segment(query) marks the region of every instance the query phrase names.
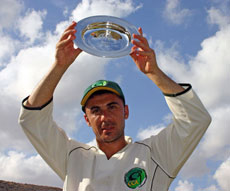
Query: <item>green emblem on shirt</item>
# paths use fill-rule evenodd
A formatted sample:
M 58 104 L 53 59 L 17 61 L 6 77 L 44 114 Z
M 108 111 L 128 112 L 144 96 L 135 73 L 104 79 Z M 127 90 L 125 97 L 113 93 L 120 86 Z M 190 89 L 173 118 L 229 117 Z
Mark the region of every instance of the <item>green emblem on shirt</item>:
M 138 188 L 144 185 L 146 181 L 147 177 L 145 170 L 140 168 L 134 168 L 130 170 L 125 174 L 125 182 L 128 187 L 132 189 Z

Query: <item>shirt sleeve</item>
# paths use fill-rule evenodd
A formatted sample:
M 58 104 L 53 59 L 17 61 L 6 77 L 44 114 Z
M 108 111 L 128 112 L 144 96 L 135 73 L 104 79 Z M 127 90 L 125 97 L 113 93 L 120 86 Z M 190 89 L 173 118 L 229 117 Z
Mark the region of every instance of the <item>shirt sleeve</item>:
M 170 177 L 175 178 L 179 171 L 191 154 L 197 145 L 204 134 L 209 125 L 211 121 L 211 117 L 205 108 L 196 94 L 192 89 L 191 86 L 187 86 L 183 94 L 177 95 L 165 95 L 166 101 L 173 115 L 172 123 L 170 124 L 157 135 L 153 136 L 143 141 L 150 146 L 152 150 L 153 159 Z
M 59 176 L 64 181 L 66 174 L 66 165 L 68 154 L 68 149 L 69 139 L 63 130 L 57 126 L 57 125 L 53 120 L 52 114 L 53 110 L 53 102 L 51 99 L 49 102 L 40 108 L 29 108 L 22 105 L 19 117 L 19 122 L 26 135 L 38 152 L 42 157 L 48 164 Z

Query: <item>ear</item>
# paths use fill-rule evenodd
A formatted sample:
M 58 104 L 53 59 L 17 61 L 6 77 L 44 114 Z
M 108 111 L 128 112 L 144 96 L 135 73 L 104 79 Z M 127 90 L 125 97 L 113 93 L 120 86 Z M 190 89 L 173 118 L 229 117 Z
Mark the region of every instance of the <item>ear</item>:
M 88 126 L 91 126 L 89 119 L 85 113 L 84 116 L 86 122 Z
M 129 110 L 128 105 L 125 105 L 124 110 L 124 118 L 127 119 L 128 119 L 129 115 Z

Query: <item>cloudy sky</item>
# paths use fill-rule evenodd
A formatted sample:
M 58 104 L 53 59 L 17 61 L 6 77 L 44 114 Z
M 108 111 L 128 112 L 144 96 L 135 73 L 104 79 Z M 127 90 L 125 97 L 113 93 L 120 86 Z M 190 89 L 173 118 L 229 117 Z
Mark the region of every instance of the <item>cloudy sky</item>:
M 165 0 L 161 1 L 149 0 L 140 1 L 134 0 L 44 0 L 37 1 L 27 0 L 0 0 L 0 115 L 0 179 L 4 180 L 62 187 L 62 182 L 43 161 L 30 144 L 17 123 L 18 116 L 22 99 L 31 93 L 33 88 L 47 71 L 54 60 L 55 45 L 64 29 L 70 23 L 92 15 L 110 15 L 123 18 L 137 27 L 141 26 L 152 48 L 156 51 L 158 64 L 164 71 L 176 81 L 190 83 L 198 94 L 212 116 L 212 124 L 196 149 L 171 186 L 169 191 L 230 191 L 230 128 L 226 125 L 230 123 L 230 91 L 227 85 L 230 81 L 230 0 L 209 0 L 197 1 Z M 161 92 L 149 79 L 139 72 L 129 56 L 115 59 L 105 59 L 82 53 L 65 74 L 55 93 L 54 100 L 55 105 L 54 116 L 58 124 L 66 131 L 69 136 L 86 143 L 94 143 L 94 135 L 84 122 L 79 103 L 84 89 L 93 81 L 104 78 L 119 82 L 124 91 L 130 110 L 130 116 L 126 123 L 126 134 L 137 140 L 145 138 L 151 134 L 156 134 L 170 122 L 170 113 Z

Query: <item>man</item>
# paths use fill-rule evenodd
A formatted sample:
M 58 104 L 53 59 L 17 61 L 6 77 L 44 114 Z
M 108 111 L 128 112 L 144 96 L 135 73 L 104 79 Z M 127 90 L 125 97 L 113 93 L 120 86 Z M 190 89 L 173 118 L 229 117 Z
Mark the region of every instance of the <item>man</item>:
M 164 93 L 166 100 L 173 114 L 173 122 L 169 125 L 157 135 L 141 141 L 133 143 L 130 137 L 124 136 L 125 121 L 129 115 L 129 111 L 128 107 L 125 103 L 125 98 L 118 84 L 110 81 L 100 80 L 88 87 L 84 93 L 81 103 L 86 123 L 91 126 L 95 134 L 97 143 L 97 147 L 87 145 L 68 138 L 63 130 L 57 126 L 52 117 L 52 99 L 54 91 L 63 74 L 82 51 L 78 47 L 76 50 L 73 46 L 76 30 L 74 29 L 77 23 L 73 22 L 65 31 L 57 44 L 55 61 L 50 70 L 37 86 L 29 97 L 24 99 L 19 121 L 29 139 L 42 157 L 60 177 L 64 182 L 63 190 L 70 191 L 126 191 L 130 190 L 155 191 L 164 191 L 168 190 L 169 186 L 204 134 L 211 120 L 209 115 L 189 84 L 177 84 L 161 71 L 157 64 L 154 51 L 149 46 L 147 40 L 143 36 L 142 29 L 138 28 L 139 34 L 134 34 L 133 46 L 131 54 L 130 54 L 138 68 Z

